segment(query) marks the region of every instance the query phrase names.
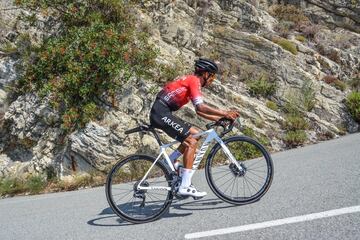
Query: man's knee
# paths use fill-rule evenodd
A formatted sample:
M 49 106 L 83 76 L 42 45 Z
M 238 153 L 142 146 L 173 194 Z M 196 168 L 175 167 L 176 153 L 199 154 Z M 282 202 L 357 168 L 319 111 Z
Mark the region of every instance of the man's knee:
M 192 148 L 196 148 L 198 140 L 192 137 L 193 136 L 189 136 L 184 140 L 183 145 L 185 145 L 185 147 Z

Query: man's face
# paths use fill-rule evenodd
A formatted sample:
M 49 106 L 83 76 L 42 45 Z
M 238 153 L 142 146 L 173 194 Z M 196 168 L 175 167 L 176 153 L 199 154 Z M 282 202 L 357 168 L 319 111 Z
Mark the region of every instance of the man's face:
M 212 73 L 207 73 L 207 76 L 208 78 L 205 86 L 210 86 L 212 83 L 216 78 L 216 74 Z

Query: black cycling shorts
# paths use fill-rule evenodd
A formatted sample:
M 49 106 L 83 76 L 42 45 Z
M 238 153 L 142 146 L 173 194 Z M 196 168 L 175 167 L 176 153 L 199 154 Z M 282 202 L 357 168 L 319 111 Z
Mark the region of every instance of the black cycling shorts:
M 187 123 L 173 115 L 172 116 L 172 112 L 165 102 L 157 98 L 154 103 L 151 110 L 150 115 L 150 123 L 153 127 L 161 129 L 171 137 L 180 142 L 183 142 L 190 134 L 190 130 L 191 126 Z

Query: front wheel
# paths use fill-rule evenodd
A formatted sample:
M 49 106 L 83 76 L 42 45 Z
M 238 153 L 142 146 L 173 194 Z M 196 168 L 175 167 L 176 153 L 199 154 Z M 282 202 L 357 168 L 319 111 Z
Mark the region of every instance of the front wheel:
M 134 223 L 143 223 L 153 221 L 161 217 L 168 209 L 173 197 L 172 192 L 165 189 L 167 187 L 171 187 L 171 175 L 164 165 L 159 162 L 159 161 L 153 166 L 155 159 L 152 157 L 144 155 L 132 155 L 116 163 L 115 165 L 109 173 L 106 184 L 106 196 L 109 204 L 112 209 L 118 216 L 127 221 Z M 152 165 L 152 168 L 147 177 L 140 185 L 144 187 L 163 187 L 163 189 L 154 189 L 138 190 L 138 185 Z
M 222 140 L 242 169 L 240 169 L 228 158 L 220 144 L 216 144 L 212 149 L 207 159 L 205 168 L 206 178 L 211 189 L 219 198 L 231 204 L 240 205 L 251 203 L 260 199 L 267 191 L 271 184 L 273 176 L 273 165 L 272 160 L 269 154 L 263 146 L 255 140 L 245 136 L 237 136 Z

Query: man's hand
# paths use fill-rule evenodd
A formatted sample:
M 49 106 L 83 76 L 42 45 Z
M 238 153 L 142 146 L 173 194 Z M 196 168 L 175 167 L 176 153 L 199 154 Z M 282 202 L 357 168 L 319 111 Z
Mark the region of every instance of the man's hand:
M 225 117 L 226 118 L 233 121 L 240 116 L 240 113 L 238 111 L 234 110 L 229 110 L 231 111 L 227 111 Z

